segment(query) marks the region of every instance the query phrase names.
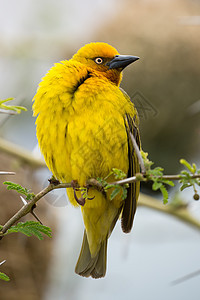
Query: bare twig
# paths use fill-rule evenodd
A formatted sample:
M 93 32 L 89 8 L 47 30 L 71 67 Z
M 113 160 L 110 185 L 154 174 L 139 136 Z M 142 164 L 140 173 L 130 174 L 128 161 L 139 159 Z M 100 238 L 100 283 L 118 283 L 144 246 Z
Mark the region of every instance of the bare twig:
M 135 138 L 131 132 L 129 132 L 130 134 L 131 140 L 135 151 L 138 158 L 139 163 L 141 168 L 141 172 L 144 174 L 146 171 L 146 170 L 141 154 L 140 150 L 136 141 Z
M 32 208 L 30 212 L 38 222 L 42 225 L 43 225 L 39 218 L 37 216 L 33 211 L 33 210 L 36 206 L 35 203 L 32 207 Z M 29 201 L 25 200 L 21 195 L 20 198 L 22 201 L 25 206 L 28 202 Z
M 0 175 L 15 175 L 17 173 L 13 172 L 0 171 Z
M 127 183 L 130 183 L 138 181 L 149 181 L 145 178 L 145 174 L 142 174 L 138 173 L 137 176 L 135 176 L 127 178 L 117 181 L 110 183 L 112 184 L 116 184 L 123 185 Z M 179 180 L 183 177 L 180 175 L 165 175 L 161 176 L 156 177 L 159 179 L 172 180 L 177 181 L 175 180 Z M 200 178 L 200 174 L 194 174 L 190 176 L 191 179 L 195 179 Z
M 134 176 L 132 177 L 127 178 L 117 181 L 113 182 L 110 184 L 117 185 L 123 185 L 129 183 L 136 182 L 137 180 L 136 176 Z M 141 179 L 140 181 L 142 181 Z M 144 179 L 145 181 L 145 178 Z

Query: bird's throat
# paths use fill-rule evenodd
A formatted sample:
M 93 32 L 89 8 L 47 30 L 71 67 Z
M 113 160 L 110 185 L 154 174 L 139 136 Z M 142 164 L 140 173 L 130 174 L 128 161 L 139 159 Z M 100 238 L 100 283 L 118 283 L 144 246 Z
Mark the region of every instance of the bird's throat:
M 112 70 L 107 70 L 105 73 L 106 78 L 118 86 L 119 86 L 120 83 L 122 79 L 122 74 L 121 70 L 117 69 L 110 69 Z

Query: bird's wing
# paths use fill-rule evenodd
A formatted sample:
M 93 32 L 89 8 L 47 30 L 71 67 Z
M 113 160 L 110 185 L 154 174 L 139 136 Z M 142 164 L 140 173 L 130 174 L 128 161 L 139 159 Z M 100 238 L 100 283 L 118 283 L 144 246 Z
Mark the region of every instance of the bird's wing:
M 125 119 L 125 125 L 127 133 L 128 145 L 129 168 L 128 173 L 128 177 L 132 177 L 136 173 L 140 172 L 140 168 L 137 155 L 132 142 L 130 135 L 130 133 L 133 135 L 136 141 L 139 148 L 140 148 L 140 140 L 139 131 L 136 125 L 135 119 L 128 114 L 126 114 Z M 127 195 L 123 209 L 121 222 L 122 230 L 126 233 L 130 232 L 132 226 L 136 208 L 138 196 L 139 196 L 140 182 L 138 181 L 139 182 L 130 183 L 128 188 Z

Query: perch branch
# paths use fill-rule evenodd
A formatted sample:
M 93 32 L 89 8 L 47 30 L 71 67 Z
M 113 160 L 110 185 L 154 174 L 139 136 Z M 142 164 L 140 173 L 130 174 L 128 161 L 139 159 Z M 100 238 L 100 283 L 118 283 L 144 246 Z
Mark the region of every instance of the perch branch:
M 139 201 L 139 205 L 148 207 L 174 216 L 187 223 L 196 227 L 200 230 L 200 222 L 193 218 L 187 210 L 182 208 L 176 209 L 171 205 L 164 205 L 158 201 L 151 197 L 143 195 Z M 55 189 L 66 188 L 73 187 L 71 183 L 54 183 L 50 182 L 48 186 L 36 195 L 27 203 L 12 217 L 7 222 L 3 227 L 0 233 L 1 238 L 7 230 L 15 223 L 24 216 L 31 212 L 34 205 L 43 197 L 51 191 Z M 131 177 L 126 179 L 115 182 L 112 184 L 123 184 L 133 182 L 137 180 L 142 180 L 135 177 Z M 88 184 L 100 191 L 99 181 L 97 184 L 95 179 L 89 179 Z M 169 178 L 175 180 L 181 179 L 180 177 L 175 175 L 166 175 L 161 178 Z M 190 177 L 196 178 L 200 178 L 200 175 L 194 175 Z

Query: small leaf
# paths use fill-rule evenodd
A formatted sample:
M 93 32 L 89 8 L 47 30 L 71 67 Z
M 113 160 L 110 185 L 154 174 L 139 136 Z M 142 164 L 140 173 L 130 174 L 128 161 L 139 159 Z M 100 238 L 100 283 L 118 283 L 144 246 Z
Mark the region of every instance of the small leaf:
M 184 165 L 192 174 L 194 170 L 193 168 L 190 164 L 189 162 L 188 162 L 184 159 L 180 159 L 180 163 Z
M 197 170 L 197 167 L 195 163 L 192 164 L 193 172 L 191 173 L 195 174 Z
M 175 185 L 174 182 L 173 182 L 170 180 L 164 180 L 164 183 L 170 185 L 170 186 L 174 186 Z
M 189 187 L 193 185 L 192 184 L 186 183 L 184 183 L 180 188 L 181 191 L 185 190 L 184 189 Z
M 188 171 L 184 170 L 182 172 L 181 170 L 181 175 L 183 175 L 188 178 L 190 178 L 190 173 Z
M 123 188 L 122 191 L 122 200 L 125 200 L 127 197 L 127 188 Z
M 200 186 L 200 180 L 196 180 L 196 182 L 195 183 Z
M 44 239 L 41 233 L 42 233 L 48 236 L 49 237 L 51 237 L 51 229 L 48 227 L 43 225 L 38 222 L 32 221 L 28 221 L 24 223 L 20 222 L 13 226 L 9 229 L 7 230 L 6 234 L 9 234 L 15 232 L 19 232 L 24 234 L 29 237 L 34 235 L 35 236 L 40 240 Z
M 5 274 L 1 272 L 0 273 L 0 279 L 6 281 L 10 281 L 10 278 Z
M 155 181 L 152 186 L 152 189 L 155 191 L 161 188 L 162 184 L 163 183 Z
M 114 184 L 108 184 L 110 183 L 106 184 L 105 188 L 103 189 L 107 190 L 111 188 L 115 188 L 117 186 Z
M 8 102 L 13 100 L 15 98 L 7 98 L 9 99 L 1 100 L 0 101 L 0 109 L 6 110 L 13 111 L 19 114 L 23 109 L 23 111 L 27 111 L 27 109 L 26 108 L 22 106 L 6 105 L 4 103 Z
M 114 190 L 112 192 L 110 196 L 111 201 L 118 195 L 120 191 L 120 187 L 118 186 L 116 186 Z
M 163 197 L 163 204 L 167 204 L 168 202 L 168 192 L 164 185 L 162 185 L 160 189 L 162 193 Z
M 155 164 L 153 162 L 148 159 L 148 153 L 141 150 L 140 152 L 142 157 L 143 161 L 146 171 L 150 170 L 152 165 Z
M 14 100 L 14 98 L 8 98 L 4 100 L 0 100 L 0 105 L 7 102 Z
M 115 177 L 115 179 L 117 179 L 121 180 L 125 178 L 126 178 L 127 175 L 121 170 L 116 168 L 112 168 L 113 173 Z
M 107 183 L 104 179 L 97 177 L 97 181 L 104 187 L 108 184 Z
M 34 194 L 33 193 L 29 193 L 31 192 L 26 188 L 25 188 L 20 185 L 9 181 L 5 181 L 3 184 L 7 185 L 7 190 L 15 190 L 19 193 L 25 195 L 27 200 L 31 200 L 34 196 Z

